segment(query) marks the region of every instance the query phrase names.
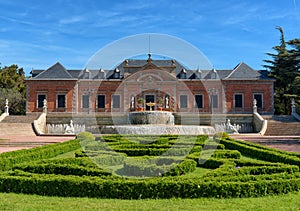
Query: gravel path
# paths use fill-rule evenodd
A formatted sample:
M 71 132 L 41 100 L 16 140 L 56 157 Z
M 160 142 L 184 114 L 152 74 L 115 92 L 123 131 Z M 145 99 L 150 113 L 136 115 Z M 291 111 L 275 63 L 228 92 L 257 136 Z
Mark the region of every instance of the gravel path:
M 23 149 L 27 149 L 43 145 L 67 141 L 75 138 L 75 136 L 10 136 L 8 137 L 0 135 L 0 153 L 18 150 Z M 243 140 L 264 145 L 282 150 L 286 150 L 287 151 L 300 153 L 300 136 L 270 136 L 248 135 L 239 134 L 237 135 L 230 135 L 231 137 L 239 140 Z
M 231 137 L 235 139 L 247 141 L 260 144 L 263 145 L 274 148 L 287 151 L 300 153 L 300 136 L 269 136 L 251 135 L 247 135 L 240 134 L 236 135 L 230 135 Z
M 27 149 L 48 144 L 57 143 L 67 141 L 75 138 L 75 136 L 1 136 L 0 134 L 0 153 L 18 150 L 23 149 Z

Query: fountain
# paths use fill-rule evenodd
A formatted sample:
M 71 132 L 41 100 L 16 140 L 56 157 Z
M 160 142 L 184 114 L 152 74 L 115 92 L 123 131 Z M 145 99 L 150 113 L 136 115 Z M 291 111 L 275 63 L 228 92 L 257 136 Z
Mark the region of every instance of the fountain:
M 119 125 L 103 126 L 101 130 L 101 134 L 134 134 L 145 135 L 143 134 L 152 135 L 198 135 L 203 134 L 212 135 L 215 133 L 215 129 L 211 126 L 187 125 L 174 125 L 174 117 L 172 113 L 168 111 L 158 111 L 148 110 L 150 111 L 145 111 L 129 112 L 129 119 L 130 125 Z
M 47 124 L 46 126 L 47 130 L 47 134 L 58 135 L 63 135 L 61 134 L 70 135 L 77 134 L 85 131 L 85 125 L 81 124 L 73 124 L 73 122 L 71 119 L 70 124 Z

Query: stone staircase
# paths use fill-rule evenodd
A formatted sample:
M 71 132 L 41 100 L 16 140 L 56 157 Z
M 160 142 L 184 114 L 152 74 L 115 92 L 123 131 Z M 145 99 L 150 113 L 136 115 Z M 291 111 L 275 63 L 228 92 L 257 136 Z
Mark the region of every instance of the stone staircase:
M 265 136 L 300 136 L 300 122 L 292 116 L 285 115 L 281 115 L 279 116 L 274 116 L 265 119 L 269 120 L 268 121 L 268 126 Z
M 35 136 L 34 130 L 33 129 L 32 124 L 35 119 L 37 119 L 40 114 L 39 113 L 35 113 L 33 114 L 29 114 L 25 116 L 15 116 L 11 115 L 7 117 L 1 122 L 0 123 L 0 138 L 6 136 Z

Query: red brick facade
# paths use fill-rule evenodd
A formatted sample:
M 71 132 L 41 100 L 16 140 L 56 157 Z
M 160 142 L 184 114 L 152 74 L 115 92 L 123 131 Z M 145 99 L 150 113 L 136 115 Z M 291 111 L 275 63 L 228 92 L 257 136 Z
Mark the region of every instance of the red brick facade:
M 252 69 L 244 63 L 239 64 L 235 69 L 226 71 L 218 71 L 214 70 L 202 71 L 197 70 L 193 71 L 178 70 L 178 64 L 175 69 L 174 60 L 167 66 L 162 67 L 149 61 L 143 65 L 138 67 L 128 65 L 128 59 L 119 66 L 121 70 L 121 76 L 114 78 L 114 74 L 118 74 L 120 70 L 107 71 L 105 78 L 99 76 L 104 72 L 100 70 L 92 72 L 87 70 L 79 71 L 68 71 L 58 63 L 46 70 L 33 72 L 33 77 L 27 80 L 27 112 L 38 112 L 42 111 L 42 100 L 46 98 L 49 112 L 95 113 L 126 112 L 138 109 L 139 106 L 138 99 L 143 97 L 146 101 L 141 106 L 145 109 L 151 109 L 145 104 L 150 101 L 155 101 L 156 105 L 152 109 L 159 109 L 159 104 L 158 99 L 162 99 L 162 109 L 174 112 L 225 113 L 252 113 L 253 99 L 256 98 L 258 102 L 258 111 L 262 113 L 273 113 L 273 85 L 274 81 L 266 77 L 262 77 L 261 73 Z M 202 75 L 199 78 L 195 77 L 196 74 Z M 180 76 L 181 73 L 188 75 Z

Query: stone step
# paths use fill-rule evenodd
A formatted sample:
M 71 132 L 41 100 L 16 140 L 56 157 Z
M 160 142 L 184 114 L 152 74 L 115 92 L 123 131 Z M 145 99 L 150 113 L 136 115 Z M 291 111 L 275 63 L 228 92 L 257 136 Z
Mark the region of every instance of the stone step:
M 293 136 L 296 135 L 300 135 L 300 122 L 284 122 L 276 120 L 268 120 L 268 126 L 267 130 L 265 134 L 266 136 L 287 135 Z
M 16 115 L 11 115 L 6 117 L 0 124 L 3 123 L 31 123 L 39 117 L 40 113 L 31 113 L 29 114 L 20 116 Z
M 0 123 L 0 139 L 2 135 L 3 136 L 35 136 L 35 134 L 33 130 L 32 124 L 30 123 Z

